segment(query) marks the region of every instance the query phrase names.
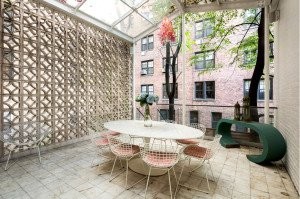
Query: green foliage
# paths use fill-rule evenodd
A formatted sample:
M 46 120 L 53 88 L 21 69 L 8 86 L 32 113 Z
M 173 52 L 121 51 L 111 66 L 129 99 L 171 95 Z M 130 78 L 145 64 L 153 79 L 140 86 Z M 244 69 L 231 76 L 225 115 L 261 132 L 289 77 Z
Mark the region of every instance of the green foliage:
M 174 8 L 173 4 L 171 0 L 155 0 L 152 7 L 152 11 L 154 18 L 155 21 L 159 21 L 161 20 L 170 13 L 173 12 Z

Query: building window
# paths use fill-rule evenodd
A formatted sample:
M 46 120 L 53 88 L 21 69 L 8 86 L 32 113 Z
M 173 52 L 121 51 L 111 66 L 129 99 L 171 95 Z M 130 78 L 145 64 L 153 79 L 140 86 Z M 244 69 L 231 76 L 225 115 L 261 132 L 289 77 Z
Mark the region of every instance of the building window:
M 142 61 L 141 64 L 141 71 L 142 69 L 141 74 L 144 75 L 149 74 L 153 74 L 154 72 L 153 64 L 153 60 L 150 60 L 146 61 Z
M 198 99 L 215 99 L 215 82 L 213 81 L 207 81 L 205 82 L 195 82 L 195 98 Z
M 257 95 L 257 99 L 260 100 L 264 100 L 264 95 L 265 91 L 264 86 L 264 79 L 261 79 L 258 86 Z M 244 96 L 249 96 L 249 94 L 250 84 L 251 80 L 244 80 Z M 270 78 L 270 94 L 269 92 L 270 98 L 268 99 L 273 100 L 273 78 Z
M 146 85 L 141 85 L 141 93 L 155 94 L 154 93 L 154 88 L 153 84 L 148 84 Z
M 198 111 L 190 111 L 190 124 L 195 123 L 199 123 L 198 118 Z
M 153 35 L 149 35 L 149 36 L 142 38 L 141 43 L 141 51 L 153 50 L 154 46 L 154 37 Z
M 163 72 L 165 72 L 166 61 L 166 57 L 164 57 L 162 61 L 163 67 Z M 171 65 L 173 60 L 173 56 L 171 56 L 170 59 L 170 66 L 169 70 L 170 68 L 170 73 L 172 73 L 172 69 Z M 176 59 L 175 68 L 175 72 L 179 71 L 178 70 L 178 59 Z
M 211 19 L 205 19 L 207 20 L 202 20 L 195 23 L 195 39 L 203 38 L 208 36 L 212 33 L 213 29 L 213 26 L 210 20 Z
M 168 120 L 169 116 L 169 109 L 161 109 L 159 110 L 160 120 Z M 174 117 L 175 119 L 175 109 L 173 113 L 174 115 L 173 119 Z
M 195 67 L 196 70 L 201 70 L 209 68 L 214 68 L 215 66 L 215 55 L 214 51 L 208 51 L 204 52 L 196 52 L 195 55 L 196 56 Z
M 166 89 L 166 84 L 163 84 L 163 98 L 165 99 L 169 98 L 168 97 Z M 175 89 L 175 93 L 174 98 L 177 99 L 178 99 L 178 84 L 176 83 Z M 170 91 L 172 87 L 172 83 L 170 83 Z
M 255 50 L 245 50 L 243 54 L 243 63 L 244 65 L 255 64 L 256 60 L 257 51 Z
M 220 112 L 212 112 L 212 116 L 211 114 L 212 118 L 211 117 L 212 124 L 212 128 L 215 129 L 217 128 L 217 124 L 220 119 L 222 119 L 222 113 Z

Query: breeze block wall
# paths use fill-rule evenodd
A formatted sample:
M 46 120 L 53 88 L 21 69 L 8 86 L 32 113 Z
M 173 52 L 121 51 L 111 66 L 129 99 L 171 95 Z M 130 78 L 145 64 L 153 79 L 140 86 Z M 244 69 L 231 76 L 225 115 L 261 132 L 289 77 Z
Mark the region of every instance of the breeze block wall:
M 87 128 L 91 117 L 98 117 L 100 122 L 111 121 L 109 120 L 131 118 L 132 112 L 132 62 L 130 52 L 131 44 L 113 36 L 92 25 L 44 5 L 38 1 L 24 0 L 0 0 L 1 6 L 0 25 L 1 29 L 0 34 L 1 38 L 0 59 L 1 68 L 0 73 L 0 130 L 7 127 L 14 128 L 17 124 L 37 121 L 42 122 L 51 127 L 52 131 L 50 142 L 43 144 L 49 144 L 67 141 L 76 138 L 82 137 L 88 134 Z M 15 139 L 19 142 L 31 139 L 30 132 L 20 131 Z M 0 150 L 0 158 L 6 154 L 1 141 Z

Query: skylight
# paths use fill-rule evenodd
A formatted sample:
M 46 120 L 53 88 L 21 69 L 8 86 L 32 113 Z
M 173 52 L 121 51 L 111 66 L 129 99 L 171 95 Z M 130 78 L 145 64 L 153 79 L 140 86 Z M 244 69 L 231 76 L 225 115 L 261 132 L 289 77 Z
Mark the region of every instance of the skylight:
M 132 10 L 131 9 L 131 8 L 124 4 L 122 1 L 118 0 L 88 0 L 78 9 L 81 11 L 92 17 L 93 17 L 110 25 L 121 17 L 126 13 Z
M 201 0 L 197 1 L 179 0 L 41 0 L 43 1 L 91 23 L 124 39 L 133 42 L 142 37 L 144 34 L 148 34 L 155 29 L 164 15 L 168 15 L 174 18 L 183 12 L 202 12 L 211 10 L 232 9 L 262 7 L 270 1 L 264 0 L 260 1 L 254 0 L 227 0 L 209 1 Z M 156 9 L 156 15 L 152 12 Z M 163 13 L 161 15 L 157 13 Z

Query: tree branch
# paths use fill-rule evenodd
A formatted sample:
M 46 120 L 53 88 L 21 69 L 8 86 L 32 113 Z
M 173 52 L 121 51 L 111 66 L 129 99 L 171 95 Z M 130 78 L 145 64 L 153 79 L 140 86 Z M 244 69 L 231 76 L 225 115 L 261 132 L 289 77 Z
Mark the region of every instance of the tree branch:
M 233 64 L 237 59 L 239 55 L 239 52 L 241 45 L 243 42 L 250 29 L 252 25 L 251 24 L 254 23 L 254 22 L 258 16 L 261 12 L 258 12 L 251 23 L 248 28 L 243 36 L 243 37 L 239 43 L 238 47 L 237 48 L 236 55 L 233 60 L 230 64 Z
M 249 25 L 250 28 L 252 25 L 258 26 L 259 24 L 251 22 L 252 23 L 245 23 L 247 22 L 239 24 L 238 24 L 230 28 L 226 33 L 221 40 L 219 44 L 215 49 L 215 51 L 218 50 L 225 39 L 231 32 L 231 31 L 240 26 L 247 25 Z

